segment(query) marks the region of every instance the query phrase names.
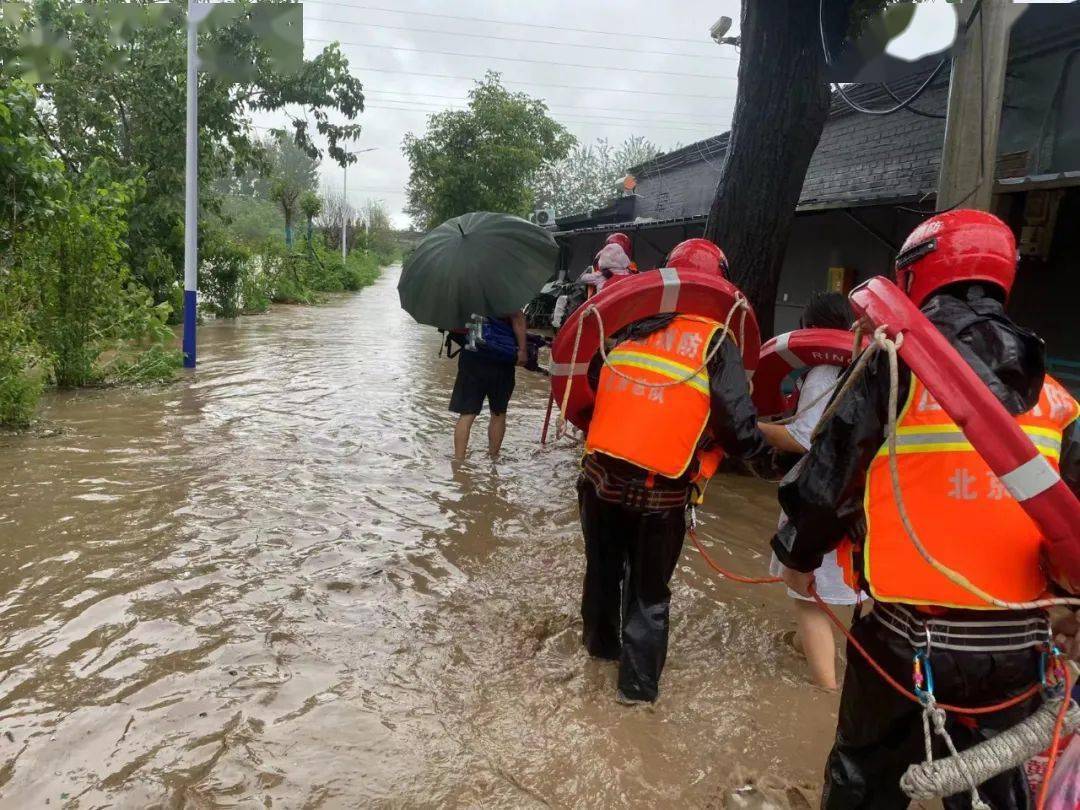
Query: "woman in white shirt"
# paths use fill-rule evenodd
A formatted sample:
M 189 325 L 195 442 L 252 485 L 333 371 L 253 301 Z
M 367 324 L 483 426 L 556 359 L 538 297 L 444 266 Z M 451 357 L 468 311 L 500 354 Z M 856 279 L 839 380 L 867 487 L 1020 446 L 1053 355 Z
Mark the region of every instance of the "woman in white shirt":
M 823 365 L 811 368 L 802 383 L 796 419 L 787 425 L 759 423 L 767 441 L 778 450 L 803 455 L 810 449 L 812 435 L 831 398 L 828 392 L 834 388 L 842 370 L 839 366 Z M 835 662 L 836 648 L 831 621 L 815 603 L 789 589 L 788 594 L 794 601 L 797 629 L 797 641 L 806 657 L 815 683 L 823 688 L 834 690 L 838 688 Z M 847 300 L 841 293 L 814 294 L 805 308 L 801 324 L 803 328 L 830 328 L 848 330 L 854 318 Z M 836 553 L 832 552 L 824 558 L 822 565 L 814 572 L 816 592 L 829 605 L 851 606 L 859 600 L 859 595 L 844 583 L 842 570 L 837 562 Z M 769 568 L 773 575 L 780 575 L 780 564 L 774 555 Z M 783 480 L 796 476 L 801 466 L 800 460 Z M 781 511 L 780 524 L 786 523 L 787 517 Z

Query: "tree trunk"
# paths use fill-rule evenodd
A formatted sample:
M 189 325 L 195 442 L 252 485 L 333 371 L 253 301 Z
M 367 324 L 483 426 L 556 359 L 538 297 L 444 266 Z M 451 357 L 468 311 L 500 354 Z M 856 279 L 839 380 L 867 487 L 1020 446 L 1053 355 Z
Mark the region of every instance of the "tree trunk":
M 754 308 L 764 337 L 772 334 L 776 296 L 785 251 L 808 164 L 819 141 L 830 105 L 830 94 L 825 75 L 818 20 L 818 2 L 806 0 L 743 0 L 741 20 L 741 48 L 737 97 L 728 149 L 704 235 L 721 246 L 730 261 L 732 281 L 747 295 Z

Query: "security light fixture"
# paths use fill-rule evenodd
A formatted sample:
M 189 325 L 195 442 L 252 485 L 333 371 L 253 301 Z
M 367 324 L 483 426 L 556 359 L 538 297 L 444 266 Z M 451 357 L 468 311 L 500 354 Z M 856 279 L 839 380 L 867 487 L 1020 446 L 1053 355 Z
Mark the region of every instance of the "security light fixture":
M 727 16 L 723 16 L 710 27 L 710 37 L 718 44 L 739 46 L 741 39 L 739 36 L 726 36 L 733 23 L 732 18 Z

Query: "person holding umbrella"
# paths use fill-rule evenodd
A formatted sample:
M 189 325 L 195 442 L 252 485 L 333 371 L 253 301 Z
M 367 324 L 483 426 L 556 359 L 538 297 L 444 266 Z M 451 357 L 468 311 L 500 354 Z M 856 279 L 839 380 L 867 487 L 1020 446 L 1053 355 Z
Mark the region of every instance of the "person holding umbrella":
M 466 457 L 472 427 L 486 398 L 490 413 L 488 432 L 488 453 L 492 459 L 498 457 L 505 434 L 508 404 L 515 386 L 515 366 L 525 366 L 528 357 L 525 314 L 519 310 L 509 316 L 488 320 L 483 324 L 487 338 L 476 350 L 464 349 L 458 353 L 459 361 L 457 375 L 450 401 L 449 410 L 459 415 L 454 430 L 454 459 L 462 462 Z
M 402 306 L 417 322 L 455 333 L 472 324 L 473 337 L 461 351 L 458 373 L 449 408 L 459 415 L 454 432 L 455 459 L 464 459 L 472 426 L 486 399 L 490 411 L 489 452 L 493 457 L 499 454 L 506 428 L 506 412 L 515 381 L 515 366 L 527 364 L 528 341 L 522 308 L 538 294 L 545 283 L 555 275 L 559 248 L 550 232 L 517 216 L 477 211 L 447 220 L 427 234 L 406 262 L 397 288 Z

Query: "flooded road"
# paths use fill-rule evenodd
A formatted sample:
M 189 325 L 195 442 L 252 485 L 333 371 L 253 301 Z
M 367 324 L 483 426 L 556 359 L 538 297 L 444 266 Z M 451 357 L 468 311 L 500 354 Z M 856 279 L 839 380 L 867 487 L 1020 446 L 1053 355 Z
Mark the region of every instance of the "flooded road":
M 730 799 L 730 791 L 758 780 L 780 806 L 810 807 L 833 731 L 836 699 L 809 686 L 804 663 L 778 638 L 791 624 L 782 591 L 718 582 L 688 544 L 676 575 L 671 646 L 660 702 L 653 708 L 627 708 L 614 703 L 615 665 L 589 661 L 579 646 L 578 598 L 583 565 L 574 490 L 578 450 L 569 440 L 539 447 L 547 380 L 520 371 L 503 458 L 493 464 L 483 456 L 485 416 L 475 433 L 473 455 L 459 470 L 451 466 L 451 417 L 446 408 L 456 364 L 437 357 L 439 337 L 399 311 L 392 267 L 374 287 L 316 308 L 277 307 L 271 314 L 203 327 L 198 373 L 163 389 L 86 391 L 52 396 L 44 413 L 59 435 L 0 437 L 0 795 L 4 807 L 509 807 L 762 806 Z M 723 476 L 711 486 L 702 531 L 718 558 L 743 572 L 764 573 L 763 549 L 776 520 L 774 489 L 754 480 Z

